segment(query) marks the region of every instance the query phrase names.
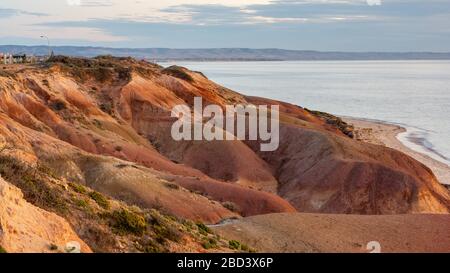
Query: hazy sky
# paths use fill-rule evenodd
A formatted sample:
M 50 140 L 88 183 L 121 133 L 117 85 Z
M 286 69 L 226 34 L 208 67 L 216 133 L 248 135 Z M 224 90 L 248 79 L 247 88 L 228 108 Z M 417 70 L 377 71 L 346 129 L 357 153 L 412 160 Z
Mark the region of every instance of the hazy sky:
M 450 51 L 450 0 L 245 0 L 159 0 L 155 1 L 133 0 L 0 0 L 0 44 L 21 44 L 32 45 L 45 43 L 39 35 L 47 35 L 53 44 L 62 45 L 83 45 L 125 47 L 160 47 L 183 48 L 236 47 L 303 49 L 353 51 Z

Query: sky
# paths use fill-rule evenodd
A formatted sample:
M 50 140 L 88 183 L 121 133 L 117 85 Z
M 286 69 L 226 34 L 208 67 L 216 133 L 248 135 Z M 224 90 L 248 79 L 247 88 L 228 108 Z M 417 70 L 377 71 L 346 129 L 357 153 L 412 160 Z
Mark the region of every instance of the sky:
M 276 48 L 306 50 L 339 51 L 421 51 L 450 52 L 450 0 L 245 0 L 153 0 L 149 1 L 139 0 L 0 0 L 0 44 L 42 45 L 47 43 L 40 35 L 48 36 L 52 45 L 70 45 L 145 48 L 155 47 L 176 48 Z

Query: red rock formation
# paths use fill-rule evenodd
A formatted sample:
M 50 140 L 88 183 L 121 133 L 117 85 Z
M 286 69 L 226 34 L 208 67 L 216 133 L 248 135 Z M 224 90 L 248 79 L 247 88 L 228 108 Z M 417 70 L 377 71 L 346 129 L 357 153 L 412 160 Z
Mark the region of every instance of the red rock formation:
M 280 133 L 280 146 L 277 151 L 269 153 L 260 153 L 260 156 L 276 170 L 276 177 L 279 183 L 279 195 L 290 201 L 299 211 L 308 212 L 340 213 L 351 214 L 391 214 L 414 213 L 448 213 L 450 208 L 450 198 L 449 193 L 437 180 L 430 170 L 421 163 L 398 151 L 381 146 L 358 142 L 344 136 L 325 131 L 300 127 L 282 123 Z M 248 143 L 257 151 L 259 143 Z
M 3 114 L 0 120 L 1 128 L 9 143 L 17 142 L 15 149 L 23 149 L 27 157 L 33 158 L 33 162 L 45 160 L 58 168 L 61 173 L 67 173 L 68 178 L 79 177 L 81 182 L 114 197 L 147 207 L 156 207 L 181 217 L 213 223 L 237 215 L 217 203 L 185 190 L 174 191 L 156 176 L 164 175 L 177 184 L 181 178 L 193 178 L 186 188 L 190 190 L 208 181 L 208 185 L 197 192 L 221 202 L 233 202 L 239 209 L 239 213 L 243 215 L 277 212 L 291 212 L 295 210 L 289 203 L 276 195 L 252 190 L 247 187 L 237 187 L 227 183 L 214 180 L 201 171 L 183 164 L 177 164 L 158 152 L 149 141 L 145 126 L 153 127 L 154 123 L 167 120 L 168 108 L 183 101 L 162 86 L 158 85 L 156 80 L 133 73 L 129 81 L 117 83 L 117 81 L 105 82 L 103 87 L 94 87 L 102 84 L 90 78 L 84 81 L 63 72 L 56 66 L 50 70 L 32 69 L 17 73 L 14 78 L 0 78 L 1 97 L 0 108 Z M 115 167 L 124 163 L 104 159 L 100 157 L 90 157 L 90 164 L 86 164 L 87 154 L 78 151 L 75 147 L 92 154 L 111 156 L 148 167 L 139 171 L 132 166 L 126 170 Z M 238 142 L 239 147 L 246 150 L 250 158 L 258 163 L 255 167 L 267 165 L 242 143 Z M 254 182 L 251 174 L 243 168 L 244 175 L 235 176 L 234 169 L 229 170 L 232 175 L 249 184 Z M 268 171 L 259 177 L 267 180 L 272 188 L 276 187 L 276 181 Z M 110 111 L 101 111 L 106 102 L 110 103 Z M 168 75 L 158 72 L 158 76 L 164 79 Z M 253 203 L 261 202 L 261 206 L 249 206 Z M 137 130 L 141 123 L 145 127 L 141 130 Z M 63 145 L 58 139 L 72 145 Z M 70 170 L 75 164 L 77 171 Z M 70 159 L 62 154 L 71 155 Z
M 80 158 L 72 160 L 83 183 L 95 182 L 91 186 L 116 197 L 150 207 L 157 203 L 172 213 L 185 217 L 212 222 L 235 215 L 216 202 L 231 202 L 243 216 L 276 212 L 291 212 L 296 210 L 315 212 L 374 214 L 436 212 L 448 212 L 450 207 L 449 194 L 426 167 L 400 152 L 355 141 L 346 136 L 335 126 L 297 106 L 260 98 L 246 97 L 213 83 L 200 73 L 177 67 L 165 69 L 156 65 L 127 59 L 99 58 L 90 60 L 59 58 L 48 68 L 30 67 L 15 73 L 13 77 L 0 77 L 0 128 L 2 135 L 20 144 L 25 154 L 36 161 L 60 157 L 63 150 L 49 148 L 55 146 L 62 147 L 57 140 L 68 143 L 73 154 L 110 156 L 136 164 L 145 175 L 167 179 L 195 193 L 186 192 L 173 196 L 167 188 L 163 190 L 160 183 L 157 190 L 145 184 L 126 184 L 126 177 L 140 176 L 137 171 L 112 171 L 111 164 L 123 164 L 112 160 L 107 167 L 100 167 L 105 157 L 93 157 L 94 164 L 87 164 Z M 170 111 L 173 106 L 182 103 L 192 105 L 194 96 L 202 96 L 205 105 L 212 103 L 223 106 L 227 104 L 279 104 L 281 123 L 280 147 L 276 152 L 260 153 L 256 142 L 185 141 L 177 142 L 170 138 Z M 195 202 L 201 194 L 216 201 L 211 207 L 203 201 Z M 68 172 L 70 163 L 61 168 L 61 173 Z M 86 173 L 93 173 L 92 179 L 86 179 Z M 112 174 L 123 178 L 109 180 Z M 97 168 L 103 168 L 102 172 L 96 173 Z M 161 201 L 154 201 L 159 194 Z M 41 144 L 45 149 L 36 149 Z

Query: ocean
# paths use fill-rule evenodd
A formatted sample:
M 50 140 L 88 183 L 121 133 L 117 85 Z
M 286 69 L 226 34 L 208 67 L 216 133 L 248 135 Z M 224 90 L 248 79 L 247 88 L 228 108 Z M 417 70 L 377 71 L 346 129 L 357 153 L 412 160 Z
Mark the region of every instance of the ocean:
M 450 61 L 293 61 L 291 62 L 176 62 L 177 65 L 185 66 L 190 69 L 203 72 L 210 79 L 222 85 L 246 95 L 266 97 L 296 104 L 307 108 L 331 113 L 337 115 L 370 119 L 399 125 L 406 128 L 407 132 L 397 137 L 410 148 L 423 153 L 450 166 Z M 165 67 L 175 63 L 160 63 Z

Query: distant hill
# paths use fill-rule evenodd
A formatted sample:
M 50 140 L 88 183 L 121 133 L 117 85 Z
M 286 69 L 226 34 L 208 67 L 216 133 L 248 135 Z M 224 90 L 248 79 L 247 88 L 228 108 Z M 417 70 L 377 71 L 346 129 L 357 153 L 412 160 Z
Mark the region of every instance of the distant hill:
M 117 48 L 95 47 L 62 46 L 52 47 L 55 54 L 73 56 L 77 56 L 92 57 L 100 55 L 129 56 L 137 58 L 143 58 L 156 61 L 175 60 L 218 61 L 248 61 L 252 60 L 257 61 L 269 61 L 308 60 L 450 60 L 450 52 L 444 53 L 422 52 L 329 52 L 275 49 L 224 48 L 198 49 L 180 49 L 158 48 Z M 0 45 L 0 52 L 21 53 L 40 55 L 44 55 L 48 53 L 48 46 L 36 46 Z

